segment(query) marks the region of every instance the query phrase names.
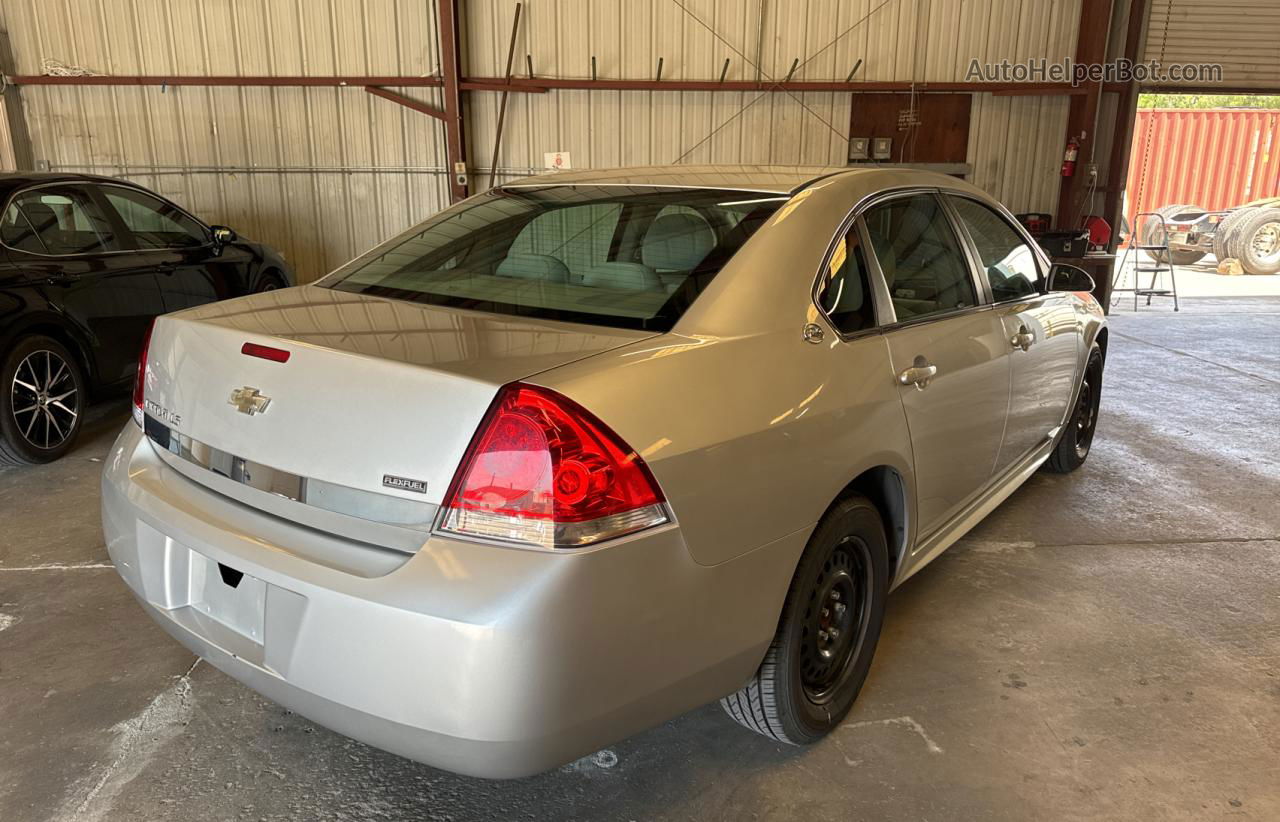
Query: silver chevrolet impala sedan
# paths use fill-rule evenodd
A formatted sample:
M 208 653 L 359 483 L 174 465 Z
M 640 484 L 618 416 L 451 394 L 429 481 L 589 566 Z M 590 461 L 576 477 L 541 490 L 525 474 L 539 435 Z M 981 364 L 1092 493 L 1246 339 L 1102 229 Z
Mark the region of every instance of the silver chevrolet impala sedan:
M 1041 466 L 1068 473 L 1087 458 L 1097 415 L 1108 332 L 1085 272 L 1052 264 L 1003 208 L 978 189 L 948 177 L 911 170 L 685 166 L 563 173 L 506 184 L 443 211 L 312 284 L 186 310 L 156 320 L 138 371 L 133 418 L 114 445 L 103 476 L 103 520 L 108 549 L 121 577 L 158 624 L 195 653 L 267 697 L 341 733 L 434 766 L 484 777 L 514 777 L 546 770 L 716 699 L 737 722 L 778 742 L 811 744 L 840 724 L 865 682 L 890 592 L 970 529 Z

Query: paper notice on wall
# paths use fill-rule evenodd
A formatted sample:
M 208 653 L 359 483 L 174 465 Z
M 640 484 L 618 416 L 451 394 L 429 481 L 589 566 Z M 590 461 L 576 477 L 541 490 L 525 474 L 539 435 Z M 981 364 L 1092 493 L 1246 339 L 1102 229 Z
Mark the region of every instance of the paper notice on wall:
M 564 170 L 572 169 L 570 154 L 567 152 L 553 152 L 551 153 L 544 153 L 544 167 L 553 171 Z

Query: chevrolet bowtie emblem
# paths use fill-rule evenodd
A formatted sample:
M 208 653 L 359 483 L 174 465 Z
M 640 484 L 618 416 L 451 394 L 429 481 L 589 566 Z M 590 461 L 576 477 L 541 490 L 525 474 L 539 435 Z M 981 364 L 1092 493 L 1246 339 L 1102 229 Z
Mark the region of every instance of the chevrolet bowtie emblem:
M 270 398 L 260 394 L 258 389 L 246 386 L 232 391 L 228 403 L 233 406 L 241 413 L 251 416 L 265 411 L 270 403 Z

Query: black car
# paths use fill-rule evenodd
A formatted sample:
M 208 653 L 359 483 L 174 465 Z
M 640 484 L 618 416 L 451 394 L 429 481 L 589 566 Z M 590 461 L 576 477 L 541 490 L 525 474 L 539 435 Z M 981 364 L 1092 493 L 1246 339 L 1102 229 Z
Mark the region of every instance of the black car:
M 292 277 L 281 256 L 266 246 L 240 240 L 230 228 L 206 225 L 171 202 L 137 185 L 116 179 L 82 175 L 18 173 L 0 175 L 0 336 L 0 464 L 48 462 L 63 455 L 74 443 L 88 399 L 126 388 L 133 379 L 143 339 L 154 316 L 214 301 L 292 285 Z

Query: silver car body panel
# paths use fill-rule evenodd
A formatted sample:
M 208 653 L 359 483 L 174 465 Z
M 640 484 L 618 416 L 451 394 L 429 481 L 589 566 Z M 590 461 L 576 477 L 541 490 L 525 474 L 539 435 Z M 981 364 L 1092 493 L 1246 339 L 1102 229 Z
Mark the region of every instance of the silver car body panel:
M 307 286 L 202 307 L 158 320 L 147 369 L 147 404 L 180 438 L 279 473 L 356 492 L 338 505 L 318 506 L 155 445 L 131 422 L 120 436 L 104 473 L 103 513 L 108 549 L 125 581 L 156 620 L 189 648 L 266 695 L 346 734 L 440 767 L 483 776 L 519 776 L 554 766 L 737 689 L 756 669 L 773 635 L 793 569 L 822 513 L 848 488 L 873 489 L 884 510 L 899 585 L 979 521 L 1047 459 L 1067 420 L 1089 350 L 1104 327 L 1101 308 L 1081 294 L 1050 294 L 994 305 L 978 265 L 971 265 L 979 307 L 900 323 L 873 254 L 869 262 L 878 328 L 840 335 L 815 303 L 814 286 L 836 238 L 874 201 L 905 191 L 948 192 L 1000 207 L 968 183 L 920 171 L 666 167 L 556 174 L 515 185 L 684 185 L 784 195 L 790 198 L 724 267 L 668 333 L 657 334 L 446 309 Z M 439 507 L 471 437 L 499 388 L 514 379 L 554 389 L 592 411 L 643 457 L 666 496 L 671 523 L 569 553 L 516 548 L 424 531 L 388 513 L 401 503 Z M 923 355 L 940 369 L 926 389 L 900 385 L 895 375 Z M 231 391 L 248 387 L 271 399 L 264 412 L 249 416 L 227 401 Z M 215 584 L 219 563 L 249 579 L 239 601 Z M 287 364 L 243 356 L 245 341 L 288 350 Z M 383 485 L 384 474 L 422 482 L 426 493 Z M 1035 341 L 1025 352 L 1010 343 L 1024 327 Z M 816 345 L 803 331 L 809 324 L 826 330 Z

